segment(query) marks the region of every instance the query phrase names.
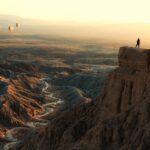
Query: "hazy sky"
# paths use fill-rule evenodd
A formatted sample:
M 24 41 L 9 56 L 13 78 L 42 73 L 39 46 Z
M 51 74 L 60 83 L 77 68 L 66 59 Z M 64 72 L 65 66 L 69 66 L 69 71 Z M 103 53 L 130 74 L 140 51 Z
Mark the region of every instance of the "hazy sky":
M 92 21 L 97 22 L 102 21 L 123 22 L 134 22 L 138 21 L 145 22 L 150 22 L 150 0 L 2 0 L 0 6 L 0 14 L 8 14 L 15 15 L 28 18 L 42 19 L 52 21 L 52 20 L 57 21 L 81 21 L 85 22 L 88 21 L 88 22 Z

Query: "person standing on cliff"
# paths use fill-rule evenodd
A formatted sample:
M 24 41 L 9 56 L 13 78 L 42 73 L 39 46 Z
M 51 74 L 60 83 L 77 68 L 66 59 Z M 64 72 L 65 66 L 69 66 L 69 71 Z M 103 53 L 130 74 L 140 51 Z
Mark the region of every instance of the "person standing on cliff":
M 140 39 L 138 37 L 136 47 L 139 48 L 140 46 Z

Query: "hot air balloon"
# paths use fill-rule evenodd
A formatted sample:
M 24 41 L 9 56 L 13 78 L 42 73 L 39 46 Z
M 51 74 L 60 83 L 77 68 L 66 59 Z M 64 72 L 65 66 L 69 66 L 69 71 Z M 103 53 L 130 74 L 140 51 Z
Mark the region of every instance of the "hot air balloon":
M 9 26 L 8 29 L 9 32 L 13 32 L 14 31 L 14 27 L 13 26 Z
M 16 23 L 16 27 L 19 28 L 20 26 L 20 24 L 18 23 Z

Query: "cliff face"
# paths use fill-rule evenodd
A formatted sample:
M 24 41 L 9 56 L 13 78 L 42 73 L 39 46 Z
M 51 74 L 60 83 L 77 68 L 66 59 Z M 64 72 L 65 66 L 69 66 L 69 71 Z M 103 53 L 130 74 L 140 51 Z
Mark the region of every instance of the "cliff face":
M 106 85 L 101 98 L 97 98 L 95 101 L 84 104 L 79 107 L 74 108 L 71 112 L 65 112 L 50 122 L 51 124 L 39 130 L 39 132 L 35 135 L 28 141 L 24 143 L 24 145 L 19 149 L 26 150 L 30 149 L 35 150 L 49 150 L 47 149 L 56 150 L 128 150 L 146 150 L 150 149 L 150 67 L 150 50 L 139 49 L 126 47 L 122 47 L 119 51 L 118 59 L 119 61 L 119 67 L 110 74 Z
M 127 110 L 133 106 L 137 105 L 140 103 L 146 102 L 150 95 L 149 93 L 150 91 L 150 74 L 149 70 L 150 64 L 150 50 L 138 49 L 125 47 L 121 47 L 123 48 L 120 48 L 118 57 L 119 63 L 119 67 L 115 71 L 110 74 L 107 85 L 104 92 L 103 97 L 102 104 L 104 109 L 110 113 L 111 115 L 123 112 Z

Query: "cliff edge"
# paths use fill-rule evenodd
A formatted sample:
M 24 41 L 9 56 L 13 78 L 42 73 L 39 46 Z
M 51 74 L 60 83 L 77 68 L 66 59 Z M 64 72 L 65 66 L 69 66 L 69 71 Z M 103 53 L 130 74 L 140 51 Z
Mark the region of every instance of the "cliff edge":
M 150 70 L 150 49 L 132 48 L 134 47 L 121 47 L 119 50 L 118 58 L 119 66 L 122 67 L 127 67 L 137 70 Z
M 150 74 L 149 70 L 150 62 L 150 50 L 143 49 L 139 49 L 127 47 L 121 47 L 119 51 L 118 59 L 119 63 L 119 67 L 110 73 L 105 87 L 102 96 L 91 102 L 87 104 L 84 104 L 79 107 L 74 108 L 74 110 L 62 114 L 53 120 L 51 120 L 51 124 L 39 130 L 39 132 L 31 137 L 31 139 L 25 142 L 23 146 L 20 147 L 21 150 L 26 150 L 30 149 L 35 150 L 49 150 L 47 149 L 56 150 L 150 150 Z

